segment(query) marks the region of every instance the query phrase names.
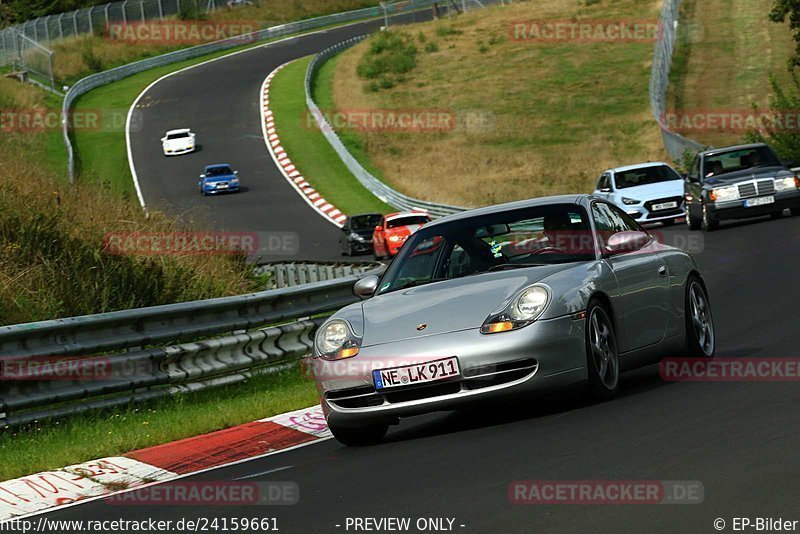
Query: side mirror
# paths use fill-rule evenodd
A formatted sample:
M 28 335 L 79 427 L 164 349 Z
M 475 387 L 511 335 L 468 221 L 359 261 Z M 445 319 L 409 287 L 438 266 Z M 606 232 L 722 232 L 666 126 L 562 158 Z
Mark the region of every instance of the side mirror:
M 357 281 L 354 286 L 354 294 L 363 299 L 372 297 L 377 289 L 379 281 L 379 277 L 375 275 L 369 275 Z
M 615 234 L 610 237 L 607 242 L 606 249 L 609 255 L 620 254 L 639 250 L 645 246 L 650 240 L 649 234 L 639 231 L 623 231 Z

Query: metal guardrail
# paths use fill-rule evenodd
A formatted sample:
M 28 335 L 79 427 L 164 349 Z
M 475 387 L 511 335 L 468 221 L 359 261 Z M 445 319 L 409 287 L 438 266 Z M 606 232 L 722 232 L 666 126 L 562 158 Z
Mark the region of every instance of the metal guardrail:
M 670 130 L 666 124 L 666 101 L 673 55 L 676 46 L 680 19 L 679 12 L 680 0 L 664 0 L 659 21 L 659 34 L 655 45 L 649 92 L 652 112 L 661 129 L 665 149 L 673 160 L 681 161 L 688 150 L 693 154 L 706 148 L 703 144 L 683 136 Z
M 78 81 L 66 93 L 62 108 L 62 132 L 68 155 L 68 172 L 70 183 L 74 182 L 75 174 L 74 150 L 69 135 L 69 125 L 67 120 L 71 106 L 78 97 L 93 89 L 150 69 L 167 65 L 240 46 L 246 43 L 269 40 L 292 35 L 328 26 L 381 16 L 385 14 L 384 9 L 379 6 L 314 18 L 267 28 L 252 33 L 186 48 L 173 52 L 149 58 L 91 75 Z M 409 0 L 402 4 L 392 5 L 388 11 L 391 15 L 406 13 L 433 5 L 437 0 Z
M 375 262 L 354 263 L 332 262 L 273 262 L 258 266 L 253 270 L 258 274 L 270 273 L 270 283 L 273 288 L 282 288 L 359 275 L 369 271 L 373 271 L 380 268 L 382 264 Z
M 295 360 L 311 352 L 314 332 L 321 321 L 302 319 L 331 312 L 358 300 L 351 289 L 358 276 L 344 278 L 238 296 L 175 304 L 19 325 L 0 327 L 0 424 L 0 428 L 172 395 L 180 391 L 193 391 L 235 383 L 272 370 L 275 365 Z M 88 369 L 93 376 L 84 376 Z

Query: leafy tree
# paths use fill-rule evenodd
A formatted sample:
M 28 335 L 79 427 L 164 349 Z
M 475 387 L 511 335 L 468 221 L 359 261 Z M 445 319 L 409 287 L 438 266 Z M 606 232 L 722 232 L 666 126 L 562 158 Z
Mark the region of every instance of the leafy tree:
M 791 60 L 791 67 L 800 66 L 800 0 L 774 0 L 774 4 L 769 16 L 773 22 L 784 23 L 788 17 L 790 27 L 793 33 L 793 37 L 796 43 L 795 54 Z

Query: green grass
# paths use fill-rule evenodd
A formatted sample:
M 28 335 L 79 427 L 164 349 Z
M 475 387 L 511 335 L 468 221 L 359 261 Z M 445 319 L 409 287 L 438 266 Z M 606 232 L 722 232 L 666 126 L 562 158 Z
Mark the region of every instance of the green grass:
M 318 72 L 312 86 L 312 95 L 319 108 L 324 111 L 336 109 L 333 94 L 333 81 L 338 65 L 340 55 L 336 55 L 324 63 Z M 351 130 L 341 130 L 336 132 L 342 142 L 351 154 L 370 174 L 383 181 L 383 172 L 371 160 L 366 152 L 366 142 L 359 132 Z
M 312 58 L 308 57 L 290 64 L 275 77 L 270 87 L 270 100 L 278 134 L 287 153 L 301 173 L 323 197 L 344 213 L 349 214 L 368 212 L 389 212 L 394 210 L 381 201 L 360 184 L 347 168 L 319 130 L 308 123 L 307 118 L 304 85 L 305 73 Z M 331 73 L 324 71 L 317 83 L 318 87 L 330 84 Z M 318 103 L 322 109 L 331 109 L 324 99 Z
M 314 384 L 304 377 L 297 366 L 288 370 L 253 378 L 244 383 L 138 405 L 134 407 L 80 415 L 68 420 L 28 427 L 24 429 L 0 431 L 0 481 L 109 456 L 120 455 L 130 451 L 207 433 L 317 404 L 318 398 Z

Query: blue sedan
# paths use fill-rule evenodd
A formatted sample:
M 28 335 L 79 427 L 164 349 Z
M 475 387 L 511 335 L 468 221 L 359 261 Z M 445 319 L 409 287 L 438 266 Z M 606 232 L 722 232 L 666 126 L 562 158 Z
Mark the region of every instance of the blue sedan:
M 199 187 L 202 194 L 206 195 L 227 192 L 238 192 L 240 189 L 240 184 L 238 176 L 238 171 L 234 171 L 229 164 L 216 164 L 205 167 L 204 173 L 200 175 Z

